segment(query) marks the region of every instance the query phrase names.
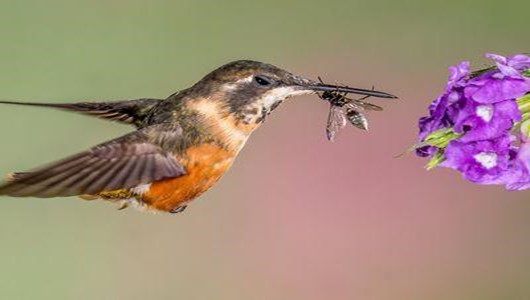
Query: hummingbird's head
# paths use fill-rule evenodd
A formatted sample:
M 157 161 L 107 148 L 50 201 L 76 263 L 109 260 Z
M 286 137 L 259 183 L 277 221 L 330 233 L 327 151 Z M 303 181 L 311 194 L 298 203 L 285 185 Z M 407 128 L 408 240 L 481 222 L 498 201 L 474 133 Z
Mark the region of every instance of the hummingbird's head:
M 314 93 L 321 91 L 341 91 L 378 97 L 395 98 L 388 94 L 374 91 L 335 86 L 325 84 L 298 76 L 272 65 L 260 62 L 247 60 L 239 60 L 227 64 L 211 72 L 195 85 L 192 89 L 210 99 L 221 102 L 236 118 L 245 124 L 261 124 L 265 118 L 269 114 L 284 101 L 293 96 Z

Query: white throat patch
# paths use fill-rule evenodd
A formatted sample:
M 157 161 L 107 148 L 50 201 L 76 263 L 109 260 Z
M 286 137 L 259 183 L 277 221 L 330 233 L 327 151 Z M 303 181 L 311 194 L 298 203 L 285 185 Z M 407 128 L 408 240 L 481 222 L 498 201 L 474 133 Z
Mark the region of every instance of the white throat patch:
M 280 88 L 275 88 L 268 92 L 264 94 L 264 96 L 258 101 L 261 105 L 267 109 L 270 109 L 277 102 L 282 101 L 292 96 L 308 94 L 313 93 L 308 90 L 299 89 L 295 87 L 278 87 Z

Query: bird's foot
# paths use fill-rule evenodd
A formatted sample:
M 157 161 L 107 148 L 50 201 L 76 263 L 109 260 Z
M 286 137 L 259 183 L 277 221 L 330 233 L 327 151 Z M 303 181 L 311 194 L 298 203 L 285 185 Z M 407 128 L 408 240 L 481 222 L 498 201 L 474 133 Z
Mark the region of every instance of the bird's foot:
M 170 211 L 170 213 L 175 214 L 183 212 L 187 207 L 187 205 L 182 205 L 184 206 L 180 206 Z

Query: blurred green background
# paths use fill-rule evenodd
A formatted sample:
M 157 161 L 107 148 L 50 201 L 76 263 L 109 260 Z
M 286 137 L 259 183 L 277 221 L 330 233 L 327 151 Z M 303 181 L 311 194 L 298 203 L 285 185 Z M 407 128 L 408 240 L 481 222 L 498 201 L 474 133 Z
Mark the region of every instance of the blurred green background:
M 328 144 L 323 136 L 327 105 L 315 97 L 301 97 L 283 105 L 252 138 L 225 179 L 180 215 L 152 215 L 130 210 L 118 211 L 108 203 L 84 202 L 75 198 L 41 199 L 0 198 L 0 299 L 433 299 L 530 299 L 530 200 L 526 192 L 510 193 L 499 188 L 475 186 L 460 179 L 459 174 L 446 170 L 424 171 L 422 161 L 410 155 L 400 159 L 393 158 L 415 141 L 417 119 L 445 85 L 447 67 L 463 60 L 473 60 L 477 68 L 485 65 L 484 52 L 511 54 L 530 51 L 528 36 L 529 1 L 391 1 L 358 0 L 342 1 L 142 1 L 126 0 L 58 1 L 0 1 L 0 98 L 30 101 L 69 101 L 164 97 L 195 82 L 212 69 L 231 60 L 247 58 L 269 62 L 305 76 L 367 88 L 372 86 L 399 95 L 401 101 L 384 103 L 386 112 L 370 114 L 371 134 L 349 128 L 341 132 L 336 143 Z M 86 148 L 131 130 L 127 127 L 69 113 L 39 109 L 1 106 L 0 125 L 2 139 L 0 173 L 24 170 Z

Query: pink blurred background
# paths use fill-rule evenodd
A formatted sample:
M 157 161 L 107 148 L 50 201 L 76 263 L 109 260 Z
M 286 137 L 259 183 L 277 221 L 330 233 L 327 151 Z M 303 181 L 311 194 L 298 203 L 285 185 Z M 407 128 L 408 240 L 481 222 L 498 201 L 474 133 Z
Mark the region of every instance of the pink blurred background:
M 285 103 L 252 138 L 229 173 L 216 186 L 179 215 L 150 215 L 131 210 L 119 211 L 107 203 L 85 202 L 75 199 L 0 199 L 0 299 L 291 299 L 530 299 L 530 216 L 530 200 L 525 192 L 508 192 L 496 187 L 477 186 L 462 180 L 458 174 L 445 169 L 424 170 L 425 161 L 410 155 L 394 158 L 416 141 L 416 122 L 446 83 L 447 67 L 462 60 L 474 60 L 476 68 L 484 66 L 483 52 L 493 51 L 506 54 L 528 51 L 530 46 L 524 38 L 527 1 L 452 1 L 427 3 L 411 1 L 332 1 L 328 3 L 250 3 L 241 1 L 228 4 L 156 1 L 148 5 L 140 1 L 86 2 L 53 1 L 44 6 L 33 0 L 14 4 L 0 4 L 0 31 L 6 35 L 0 54 L 0 98 L 45 101 L 69 101 L 142 97 L 163 97 L 194 82 L 211 69 L 232 59 L 251 58 L 273 63 L 299 74 L 366 88 L 372 87 L 401 96 L 399 101 L 373 100 L 386 108 L 384 112 L 369 114 L 370 133 L 348 128 L 340 132 L 336 143 L 327 143 L 324 133 L 328 105 L 314 96 L 301 97 Z M 70 154 L 123 133 L 129 128 L 64 112 L 4 107 L 0 108 L 2 173 L 28 168 Z

